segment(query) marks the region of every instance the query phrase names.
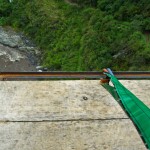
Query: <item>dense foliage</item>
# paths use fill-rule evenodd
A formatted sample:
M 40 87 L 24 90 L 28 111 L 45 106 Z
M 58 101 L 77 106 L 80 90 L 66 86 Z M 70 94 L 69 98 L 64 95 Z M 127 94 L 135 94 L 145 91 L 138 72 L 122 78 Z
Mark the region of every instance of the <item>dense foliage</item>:
M 17 29 L 20 29 L 33 38 L 33 39 L 42 50 L 42 64 L 53 70 L 75 70 L 79 71 L 92 70 L 99 70 L 104 67 L 110 67 L 114 70 L 149 70 L 150 68 L 150 26 L 150 5 L 149 0 L 114 0 L 72 0 L 68 1 L 60 0 L 43 0 L 39 1 L 35 0 L 13 0 L 12 4 L 5 0 L 0 0 L 0 14 L 1 16 L 0 23 L 4 25 L 10 25 Z

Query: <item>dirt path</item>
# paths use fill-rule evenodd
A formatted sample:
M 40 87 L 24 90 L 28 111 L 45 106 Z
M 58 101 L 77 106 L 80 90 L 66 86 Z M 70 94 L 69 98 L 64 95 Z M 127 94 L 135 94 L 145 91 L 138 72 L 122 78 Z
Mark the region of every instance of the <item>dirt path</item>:
M 78 6 L 78 4 L 71 2 L 68 0 L 64 0 L 65 2 L 73 6 Z

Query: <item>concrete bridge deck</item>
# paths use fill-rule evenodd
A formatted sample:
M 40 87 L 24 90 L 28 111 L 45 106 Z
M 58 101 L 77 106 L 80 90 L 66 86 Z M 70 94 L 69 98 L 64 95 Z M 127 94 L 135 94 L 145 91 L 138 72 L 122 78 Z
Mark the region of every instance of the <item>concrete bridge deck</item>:
M 104 88 L 100 85 L 98 80 L 91 80 L 89 81 L 85 80 L 79 81 L 0 81 L 0 150 L 146 150 L 146 149 L 133 124 L 122 110 L 118 104 Z M 121 81 L 124 85 L 146 104 L 150 107 L 150 80 L 132 80 L 128 81 Z

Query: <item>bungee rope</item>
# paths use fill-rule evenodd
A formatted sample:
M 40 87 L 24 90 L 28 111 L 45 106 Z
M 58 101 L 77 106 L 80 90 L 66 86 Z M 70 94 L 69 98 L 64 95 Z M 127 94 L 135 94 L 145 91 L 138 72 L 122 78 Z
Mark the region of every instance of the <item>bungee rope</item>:
M 103 72 L 106 76 L 106 78 L 105 79 L 101 79 L 101 83 L 104 88 L 109 92 L 120 105 L 132 121 L 133 122 L 145 145 L 149 150 L 150 148 L 150 109 L 140 100 L 131 92 L 120 83 L 111 70 L 112 69 L 106 68 L 108 69 L 104 69 Z M 109 85 L 109 81 L 111 81 L 112 82 L 114 86 Z

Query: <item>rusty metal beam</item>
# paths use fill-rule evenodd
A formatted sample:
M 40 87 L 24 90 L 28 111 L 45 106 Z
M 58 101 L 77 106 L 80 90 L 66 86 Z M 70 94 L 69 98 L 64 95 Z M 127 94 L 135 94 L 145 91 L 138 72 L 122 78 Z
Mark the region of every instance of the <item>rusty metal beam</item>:
M 40 79 L 99 79 L 104 77 L 105 75 L 104 76 L 103 72 L 0 72 L 0 79 L 3 80 L 30 80 L 35 79 L 33 80 Z M 150 79 L 150 71 L 145 72 L 141 71 L 131 72 L 124 72 L 118 71 L 120 72 L 114 72 L 114 75 L 119 79 L 129 79 L 127 80 L 134 79 Z

